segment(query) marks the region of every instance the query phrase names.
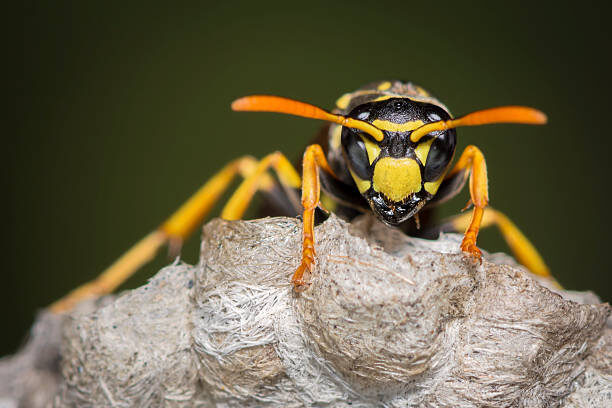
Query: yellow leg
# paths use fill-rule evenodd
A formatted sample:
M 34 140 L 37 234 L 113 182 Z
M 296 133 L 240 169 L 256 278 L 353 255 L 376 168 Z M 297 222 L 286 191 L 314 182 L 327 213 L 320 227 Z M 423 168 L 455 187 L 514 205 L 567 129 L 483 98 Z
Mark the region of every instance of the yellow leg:
M 166 221 L 157 230 L 152 232 L 136 244 L 105 270 L 94 280 L 83 285 L 74 290 L 49 306 L 52 312 L 58 313 L 70 310 L 80 301 L 110 293 L 136 272 L 140 267 L 153 258 L 160 247 L 170 241 L 180 245 L 201 222 L 230 184 L 237 173 L 246 178 L 257 170 L 257 162 L 253 157 L 245 156 L 228 164 L 205 184 Z M 273 180 L 269 174 L 263 174 L 259 179 L 258 188 L 268 189 L 273 186 Z
M 314 233 L 314 213 L 320 199 L 320 191 L 319 168 L 335 177 L 334 173 L 331 169 L 320 145 L 309 145 L 305 152 L 303 159 L 302 203 L 303 209 L 303 239 L 301 264 L 295 272 L 292 278 L 292 282 L 296 291 L 304 290 L 307 286 L 307 282 L 302 278 L 306 270 L 310 271 L 315 262 Z
M 158 249 L 166 242 L 167 238 L 163 232 L 159 231 L 153 231 L 137 243 L 104 271 L 94 280 L 87 283 L 73 290 L 62 298 L 56 301 L 49 307 L 52 312 L 57 313 L 68 311 L 73 308 L 76 304 L 83 300 L 97 297 L 111 292 L 129 277 L 144 264 L 152 259 L 155 255 Z
M 303 175 L 302 179 L 282 153 L 276 152 L 264 157 L 259 163 L 256 170 L 243 182 L 230 199 L 222 211 L 221 217 L 225 219 L 237 219 L 241 218 L 257 189 L 260 177 L 271 167 L 275 169 L 282 184 L 295 188 L 302 188 L 303 224 L 303 239 L 301 264 L 295 272 L 292 278 L 292 282 L 296 291 L 304 290 L 307 284 L 303 278 L 305 271 L 310 270 L 315 261 L 314 236 L 314 213 L 320 199 L 319 167 L 333 176 L 334 174 L 326 160 L 323 150 L 320 145 L 311 145 L 306 149 L 303 159 Z
M 474 207 L 471 220 L 467 226 L 461 246 L 462 250 L 471 254 L 480 260 L 482 252 L 477 248 L 476 243 L 477 237 L 485 208 L 488 204 L 488 182 L 486 164 L 482 152 L 475 146 L 469 145 L 464 151 L 456 164 L 447 177 L 451 177 L 460 171 L 468 169 L 469 177 L 470 202 L 468 204 L 472 203 Z
M 234 220 L 242 218 L 255 193 L 260 187 L 262 180 L 265 181 L 265 177 L 268 177 L 267 170 L 272 167 L 276 172 L 281 183 L 287 187 L 299 189 L 301 185 L 301 180 L 299 175 L 293 166 L 285 156 L 280 152 L 274 152 L 264 157 L 257 165 L 254 170 L 241 184 L 231 197 L 221 212 L 221 218 L 229 220 Z
M 528 239 L 509 218 L 502 213 L 489 207 L 484 212 L 481 227 L 487 227 L 491 225 L 496 225 L 513 253 L 516 259 L 533 273 L 545 277 L 551 277 L 550 270 L 538 252 Z M 449 223 L 455 231 L 464 231 L 468 226 L 470 221 L 469 214 L 463 214 L 451 219 Z

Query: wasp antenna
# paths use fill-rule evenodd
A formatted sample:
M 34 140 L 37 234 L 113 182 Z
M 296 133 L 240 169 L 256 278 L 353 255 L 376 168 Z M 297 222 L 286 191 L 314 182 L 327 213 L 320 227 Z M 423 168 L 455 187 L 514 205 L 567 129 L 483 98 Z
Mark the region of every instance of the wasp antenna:
M 287 98 L 277 96 L 263 95 L 252 95 L 239 98 L 232 102 L 231 107 L 233 111 L 249 111 L 268 112 L 283 113 L 303 117 L 327 121 L 343 125 L 344 126 L 361 130 L 371 135 L 376 141 L 382 141 L 384 136 L 381 130 L 367 122 L 331 113 L 313 105 Z
M 444 121 L 439 121 L 426 124 L 414 130 L 411 135 L 411 141 L 416 142 L 431 132 L 463 126 L 474 126 L 498 123 L 513 123 L 538 125 L 547 123 L 547 116 L 542 112 L 536 109 L 522 106 L 504 106 L 476 111 L 455 119 Z
M 342 120 L 335 115 L 313 105 L 282 97 L 266 95 L 252 95 L 240 98 L 232 102 L 231 107 L 233 111 L 247 111 L 270 112 L 282 113 L 309 118 L 331 121 L 338 123 Z

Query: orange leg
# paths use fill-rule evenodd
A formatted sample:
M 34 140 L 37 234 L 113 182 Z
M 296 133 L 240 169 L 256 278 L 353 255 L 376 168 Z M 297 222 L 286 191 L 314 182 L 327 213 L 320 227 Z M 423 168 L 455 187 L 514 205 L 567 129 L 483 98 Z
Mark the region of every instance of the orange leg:
M 315 210 L 319 203 L 320 197 L 320 191 L 319 168 L 335 177 L 334 173 L 330 167 L 321 146 L 315 144 L 308 146 L 304 154 L 303 159 L 302 192 L 303 220 L 303 239 L 301 264 L 295 272 L 292 278 L 292 282 L 296 291 L 301 291 L 307 288 L 307 283 L 304 279 L 304 272 L 310 271 L 315 261 L 314 232 L 314 216 Z
M 303 240 L 301 264 L 293 275 L 292 282 L 296 291 L 304 290 L 307 285 L 303 278 L 305 271 L 310 270 L 315 261 L 314 236 L 314 212 L 319 203 L 320 195 L 319 167 L 334 176 L 320 145 L 311 145 L 305 150 L 303 161 L 303 176 L 301 180 L 293 167 L 283 154 L 277 151 L 263 158 L 249 177 L 245 179 L 229 200 L 221 214 L 221 218 L 233 220 L 241 218 L 258 187 L 261 178 L 270 167 L 275 169 L 282 184 L 295 188 L 302 187 L 303 224 Z
M 485 207 L 487 206 L 489 201 L 488 194 L 488 182 L 486 164 L 482 153 L 475 145 L 469 145 L 463 152 L 455 166 L 449 173 L 447 177 L 451 177 L 460 171 L 468 169 L 469 177 L 470 202 L 474 207 L 471 220 L 466 229 L 461 246 L 461 250 L 468 253 L 481 260 L 481 251 L 476 247 L 476 242 Z
M 253 157 L 245 156 L 228 164 L 205 184 L 166 221 L 156 230 L 152 232 L 136 244 L 105 270 L 95 279 L 75 289 L 59 300 L 50 305 L 50 311 L 57 313 L 67 311 L 71 309 L 82 300 L 93 298 L 110 293 L 129 278 L 142 266 L 153 258 L 161 246 L 169 242 L 171 247 L 178 248 L 181 244 L 202 221 L 238 173 L 246 178 L 257 169 L 257 162 Z M 269 174 L 262 174 L 256 187 L 264 189 L 272 187 L 273 181 Z

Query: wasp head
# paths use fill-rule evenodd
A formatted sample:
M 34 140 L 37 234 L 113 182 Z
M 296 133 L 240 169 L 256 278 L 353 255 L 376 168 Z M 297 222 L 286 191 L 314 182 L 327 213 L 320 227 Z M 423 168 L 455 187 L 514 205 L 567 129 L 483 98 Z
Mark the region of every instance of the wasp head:
M 370 102 L 355 107 L 347 116 L 369 123 L 382 131 L 384 137 L 378 141 L 369 134 L 357 129 L 346 127 L 342 130 L 341 143 L 348 167 L 357 187 L 379 219 L 390 225 L 398 225 L 414 215 L 435 195 L 455 151 L 456 133 L 454 129 L 433 132 L 413 143 L 410 138 L 412 131 L 428 123 L 451 119 L 449 113 L 442 107 L 431 103 L 417 102 L 407 98 L 390 98 L 383 101 Z

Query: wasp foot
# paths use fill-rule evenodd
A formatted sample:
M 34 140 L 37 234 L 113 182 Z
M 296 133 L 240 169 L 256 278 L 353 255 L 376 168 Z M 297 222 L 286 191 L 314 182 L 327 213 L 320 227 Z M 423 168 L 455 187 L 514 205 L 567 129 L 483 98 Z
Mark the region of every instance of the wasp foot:
M 468 254 L 480 263 L 482 263 L 482 253 L 480 249 L 476 245 L 474 240 L 467 236 L 463 240 L 460 247 L 463 252 Z

